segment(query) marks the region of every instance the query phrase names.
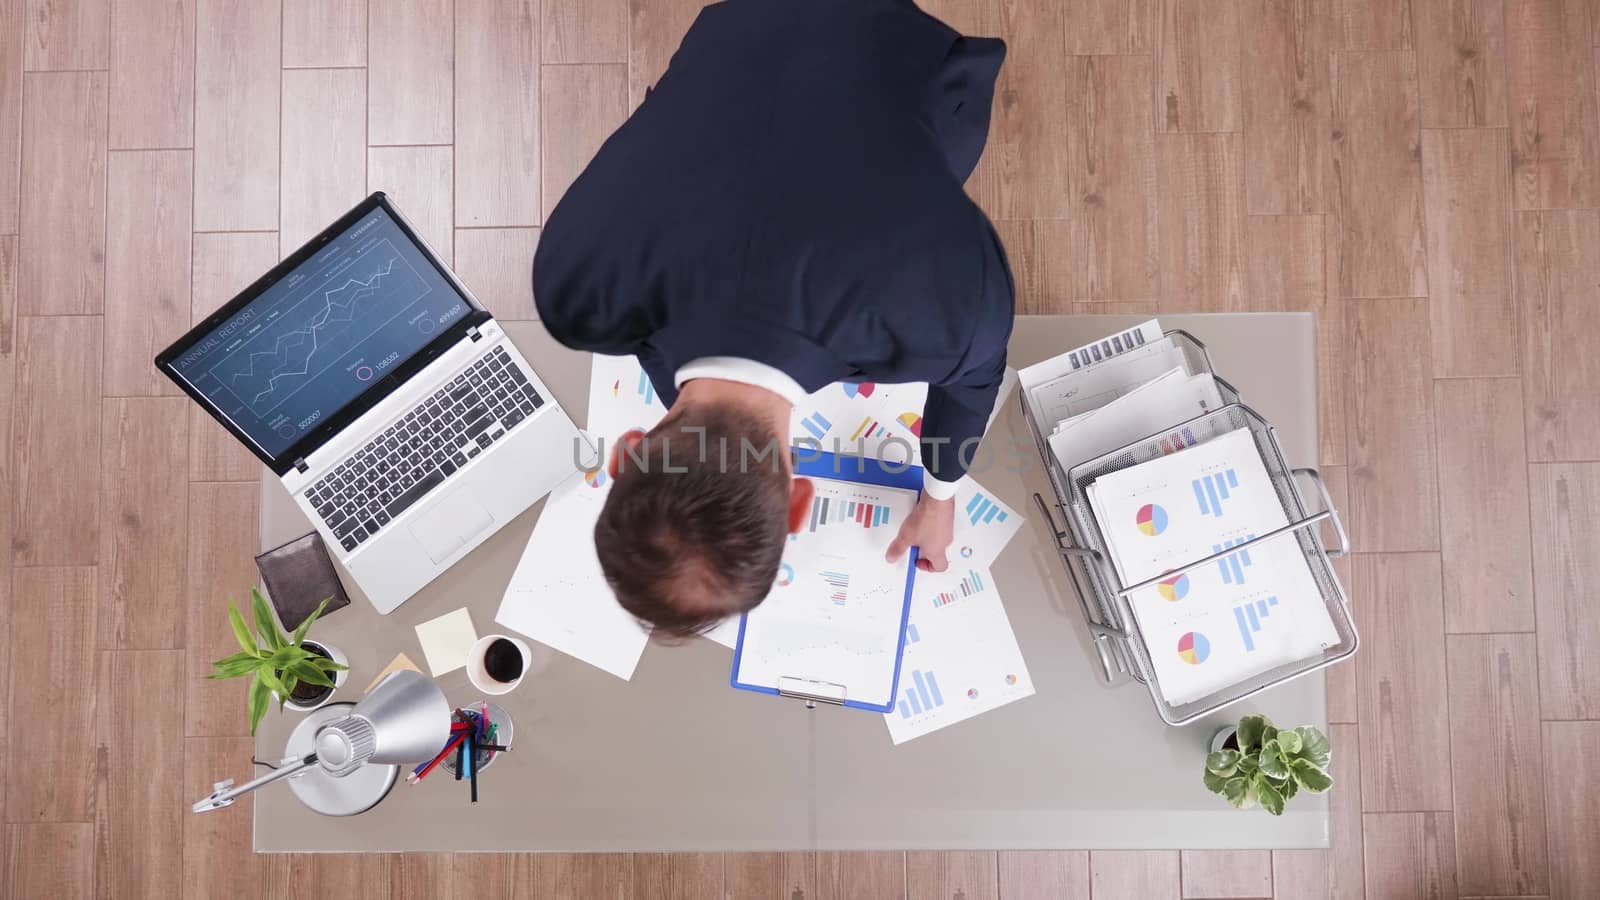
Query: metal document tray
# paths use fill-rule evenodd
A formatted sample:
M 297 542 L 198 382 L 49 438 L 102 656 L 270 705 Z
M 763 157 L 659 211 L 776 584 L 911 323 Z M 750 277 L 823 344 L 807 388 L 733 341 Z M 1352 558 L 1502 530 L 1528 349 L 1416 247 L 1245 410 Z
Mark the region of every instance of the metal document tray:
M 1328 560 L 1348 554 L 1348 539 L 1318 472 L 1312 468 L 1289 469 L 1272 426 L 1240 400 L 1238 392 L 1221 378 L 1216 379 L 1226 405 L 1064 471 L 1056 460 L 1030 405 L 1027 389 L 1020 392 L 1023 411 L 1054 492 L 1061 525 L 1043 497 L 1035 492 L 1034 500 L 1053 530 L 1058 551 L 1078 594 L 1080 605 L 1100 659 L 1104 681 L 1114 685 L 1133 680 L 1146 685 L 1163 721 L 1179 726 L 1277 685 L 1351 656 L 1360 642 L 1350 615 L 1347 596 Z M 1186 572 L 1215 562 L 1221 556 L 1271 540 L 1294 540 L 1299 544 L 1334 625 L 1339 640 L 1318 656 L 1281 666 L 1191 702 L 1175 706 L 1165 699 L 1128 596 L 1157 582 L 1159 578 L 1132 585 L 1122 584 L 1109 560 L 1104 537 L 1087 500 L 1086 489 L 1098 477 L 1163 456 L 1172 449 L 1161 444 L 1167 434 L 1188 427 L 1202 441 L 1236 429 L 1249 429 L 1289 521 L 1285 526 L 1217 554 L 1195 560 L 1159 577 Z M 1192 371 L 1215 374 L 1204 345 L 1184 331 L 1171 331 L 1164 336 L 1184 350 Z M 1316 486 L 1321 507 L 1308 515 L 1295 476 L 1305 478 Z M 1326 520 L 1332 527 L 1339 545 L 1331 551 L 1323 545 L 1319 525 Z

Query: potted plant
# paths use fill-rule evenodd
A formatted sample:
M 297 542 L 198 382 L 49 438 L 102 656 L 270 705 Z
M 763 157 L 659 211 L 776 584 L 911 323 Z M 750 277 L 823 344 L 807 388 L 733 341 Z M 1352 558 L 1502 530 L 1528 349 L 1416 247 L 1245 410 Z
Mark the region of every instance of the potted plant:
M 1327 770 L 1331 756 L 1330 742 L 1319 729 L 1308 725 L 1280 731 L 1264 715 L 1243 717 L 1236 728 L 1225 728 L 1218 732 L 1205 762 L 1204 783 L 1211 792 L 1222 796 L 1236 808 L 1247 809 L 1258 805 L 1273 815 L 1282 815 L 1285 803 L 1301 789 L 1315 794 L 1330 790 L 1333 782 Z
M 280 630 L 266 601 L 258 591 L 252 589 L 252 601 L 255 630 L 253 634 L 234 604 L 230 600 L 229 617 L 234 635 L 241 648 L 240 652 L 216 661 L 210 678 L 217 680 L 251 675 L 247 702 L 252 737 L 266 709 L 269 696 L 277 696 L 281 708 L 286 705 L 301 711 L 309 711 L 324 704 L 345 680 L 348 668 L 345 656 L 335 649 L 306 638 L 307 632 L 323 611 L 331 598 L 326 599 L 288 636 Z

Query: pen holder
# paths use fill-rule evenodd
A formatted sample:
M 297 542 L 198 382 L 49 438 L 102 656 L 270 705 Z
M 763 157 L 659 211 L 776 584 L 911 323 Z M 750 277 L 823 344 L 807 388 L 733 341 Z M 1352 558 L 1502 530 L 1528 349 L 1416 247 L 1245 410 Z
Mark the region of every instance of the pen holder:
M 487 706 L 489 724 L 496 727 L 495 744 L 508 748 L 512 747 L 513 731 L 513 724 L 510 716 L 504 709 L 496 704 L 477 701 L 462 708 L 467 711 L 478 711 Z M 502 753 L 479 749 L 474 757 L 473 767 L 481 773 L 491 766 Z M 453 777 L 456 771 L 456 753 L 450 753 L 440 763 L 440 767 Z

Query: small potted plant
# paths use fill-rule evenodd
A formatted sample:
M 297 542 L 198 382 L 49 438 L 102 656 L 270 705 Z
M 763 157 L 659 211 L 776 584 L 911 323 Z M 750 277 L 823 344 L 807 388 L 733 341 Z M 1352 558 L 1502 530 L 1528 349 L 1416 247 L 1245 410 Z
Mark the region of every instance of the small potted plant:
M 1319 729 L 1308 725 L 1280 731 L 1264 715 L 1243 717 L 1236 728 L 1224 728 L 1213 738 L 1213 747 L 1205 762 L 1204 783 L 1211 792 L 1222 796 L 1236 808 L 1247 809 L 1258 805 L 1273 815 L 1282 815 L 1286 802 L 1302 789 L 1312 793 L 1323 793 L 1331 788 L 1333 781 L 1327 770 L 1331 756 L 1330 742 Z
M 277 697 L 281 708 L 286 705 L 300 711 L 310 711 L 326 703 L 346 678 L 347 660 L 338 650 L 308 639 L 306 635 L 331 598 L 325 600 L 288 636 L 280 630 L 265 600 L 257 590 L 251 590 L 255 630 L 254 635 L 231 600 L 228 614 L 234 635 L 241 648 L 240 652 L 216 661 L 210 678 L 218 680 L 251 675 L 247 702 L 252 737 L 265 712 L 270 695 Z

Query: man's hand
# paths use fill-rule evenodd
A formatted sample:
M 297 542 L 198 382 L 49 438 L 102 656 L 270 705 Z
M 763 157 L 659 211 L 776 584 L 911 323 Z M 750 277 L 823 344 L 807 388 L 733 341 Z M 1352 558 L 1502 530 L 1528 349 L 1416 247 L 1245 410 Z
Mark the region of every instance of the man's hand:
M 934 500 L 923 494 L 891 544 L 886 556 L 889 562 L 898 561 L 913 544 L 919 548 L 918 569 L 931 572 L 944 572 L 948 567 L 946 552 L 953 539 L 955 501 L 953 497 L 946 500 Z

